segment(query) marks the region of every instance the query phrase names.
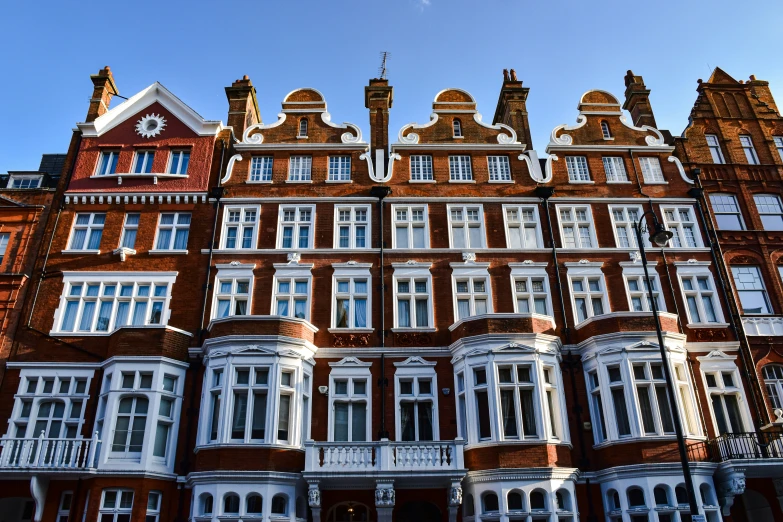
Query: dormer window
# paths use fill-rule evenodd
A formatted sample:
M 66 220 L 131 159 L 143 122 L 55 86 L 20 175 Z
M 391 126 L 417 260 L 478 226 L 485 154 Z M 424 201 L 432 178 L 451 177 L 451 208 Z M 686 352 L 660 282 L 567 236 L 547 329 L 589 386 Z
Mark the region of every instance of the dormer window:
M 119 150 L 106 150 L 101 152 L 100 158 L 96 175 L 104 175 L 115 174 L 116 172 L 119 154 Z
M 456 138 L 462 138 L 463 136 L 461 122 L 460 120 L 455 118 L 453 121 L 453 137 Z
M 603 139 L 611 139 L 612 135 L 608 124 L 605 120 L 601 122 L 601 127 Z
M 154 160 L 155 150 L 141 150 L 136 152 L 133 172 L 136 174 L 147 174 L 152 172 L 152 165 Z
M 303 138 L 307 137 L 308 135 L 308 122 L 307 118 L 302 118 L 299 122 L 299 128 L 298 137 Z
M 42 175 L 11 175 L 8 184 L 8 188 L 17 189 L 35 189 L 40 187 L 42 179 Z

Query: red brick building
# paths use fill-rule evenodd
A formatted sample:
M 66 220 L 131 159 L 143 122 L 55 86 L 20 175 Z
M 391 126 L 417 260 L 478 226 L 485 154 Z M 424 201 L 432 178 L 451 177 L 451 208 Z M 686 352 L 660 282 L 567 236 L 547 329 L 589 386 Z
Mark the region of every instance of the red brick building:
M 755 454 L 737 451 L 766 420 L 753 404 L 767 393 L 746 373 L 747 335 L 735 326 L 732 300 L 723 295 L 723 261 L 710 250 L 711 227 L 701 220 L 699 186 L 668 132 L 657 130 L 643 79 L 628 72 L 624 104 L 607 91 L 587 91 L 578 102 L 576 124 L 555 127 L 543 161 L 531 147 L 526 103 L 529 91 L 512 71 L 505 75 L 492 123 L 485 122 L 472 95 L 454 87 L 435 94 L 429 122 L 409 124 L 390 136 L 393 89 L 384 78 L 371 80 L 365 90 L 370 136 L 353 123 L 334 124 L 323 95 L 310 87 L 289 92 L 276 121 L 262 124 L 253 83 L 246 77 L 227 87 L 228 126 L 205 120 L 157 82 L 108 111 L 116 86 L 109 68 L 92 77 L 94 91 L 85 123 L 79 123 L 56 219 L 50 219 L 32 283 L 40 288 L 22 309 L 31 325 L 16 330 L 0 391 L 0 413 L 8 422 L 0 454 L 1 504 L 9 520 L 130 522 L 163 520 L 226 521 L 633 521 L 690 521 L 655 328 L 636 242 L 635 223 L 663 223 L 675 236 L 665 248 L 645 245 L 691 462 L 699 509 L 710 521 L 748 519 L 743 487 Z M 779 441 L 764 431 L 770 442 L 764 469 L 774 475 Z M 759 495 L 774 503 L 774 493 L 759 485 Z

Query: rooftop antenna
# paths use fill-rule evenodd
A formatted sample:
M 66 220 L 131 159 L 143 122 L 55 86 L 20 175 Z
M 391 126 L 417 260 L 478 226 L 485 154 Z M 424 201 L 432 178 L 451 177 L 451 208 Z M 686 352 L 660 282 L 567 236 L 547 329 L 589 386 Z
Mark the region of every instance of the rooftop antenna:
M 387 60 L 392 55 L 388 52 L 380 52 L 381 64 L 378 70 L 380 80 L 381 79 L 387 79 Z

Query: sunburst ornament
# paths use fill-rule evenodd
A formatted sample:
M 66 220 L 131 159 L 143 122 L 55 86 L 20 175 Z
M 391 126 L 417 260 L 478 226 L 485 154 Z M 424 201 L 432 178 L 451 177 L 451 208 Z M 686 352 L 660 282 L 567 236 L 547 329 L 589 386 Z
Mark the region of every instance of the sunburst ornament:
M 147 114 L 138 121 L 136 125 L 136 132 L 143 137 L 150 138 L 158 135 L 163 131 L 167 121 L 160 115 L 152 113 L 154 114 Z

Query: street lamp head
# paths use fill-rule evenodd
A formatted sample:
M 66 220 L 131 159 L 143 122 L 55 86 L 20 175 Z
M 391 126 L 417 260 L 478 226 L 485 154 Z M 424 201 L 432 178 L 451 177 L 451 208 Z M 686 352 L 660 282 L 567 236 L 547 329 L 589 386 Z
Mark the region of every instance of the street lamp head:
M 656 223 L 654 231 L 650 235 L 650 241 L 656 246 L 660 247 L 664 247 L 673 236 L 673 233 L 665 228 L 662 224 Z

